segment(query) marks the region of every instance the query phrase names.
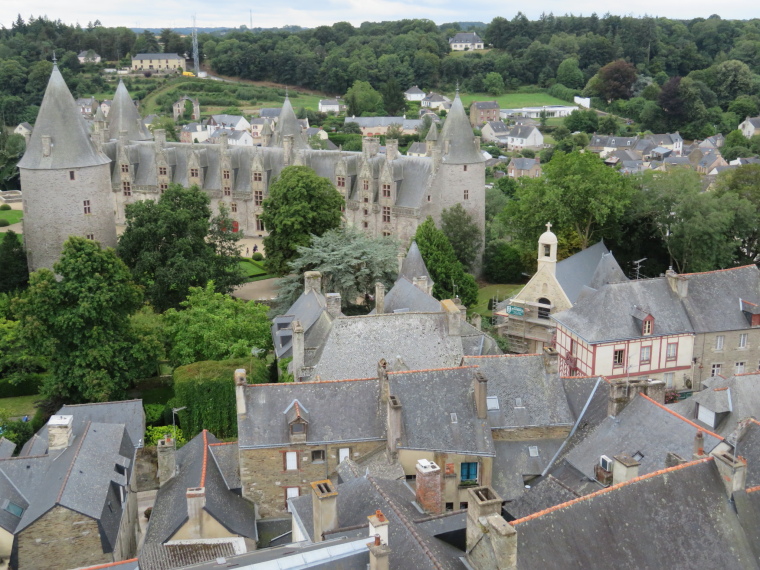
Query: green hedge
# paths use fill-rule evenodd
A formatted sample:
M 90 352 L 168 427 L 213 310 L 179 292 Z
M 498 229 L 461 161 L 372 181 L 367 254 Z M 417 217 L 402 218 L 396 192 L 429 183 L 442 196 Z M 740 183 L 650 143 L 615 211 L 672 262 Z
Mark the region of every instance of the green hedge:
M 0 394 L 3 397 L 13 397 L 37 395 L 40 391 L 41 386 L 44 380 L 44 374 L 27 374 L 23 381 L 17 384 L 12 384 L 6 379 L 0 379 Z
M 202 361 L 174 369 L 174 386 L 176 407 L 188 406 L 186 410 L 179 412 L 180 424 L 188 440 L 206 428 L 220 439 L 237 437 L 237 422 L 234 379 L 234 371 L 240 367 L 248 371 L 248 383 L 253 384 L 269 382 L 269 371 L 265 362 L 257 358 L 241 358 L 221 361 Z

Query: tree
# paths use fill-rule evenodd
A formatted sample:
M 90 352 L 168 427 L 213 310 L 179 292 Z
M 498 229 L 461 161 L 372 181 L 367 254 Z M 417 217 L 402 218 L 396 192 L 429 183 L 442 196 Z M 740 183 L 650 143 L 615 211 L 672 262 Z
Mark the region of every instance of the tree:
M 270 321 L 267 316 L 268 308 L 258 303 L 245 301 L 215 292 L 213 282 L 208 282 L 205 287 L 192 287 L 186 300 L 181 303 L 184 310 L 169 309 L 164 316 L 166 323 L 166 334 L 170 340 L 171 348 L 169 356 L 174 367 L 204 360 L 222 360 L 250 356 L 252 348 L 267 350 L 271 349 Z
M 598 132 L 602 134 L 614 135 L 617 134 L 619 128 L 619 124 L 613 115 L 605 115 L 599 122 L 598 128 Z
M 501 95 L 504 91 L 505 87 L 503 77 L 498 73 L 494 72 L 490 72 L 486 74 L 484 81 L 484 85 L 486 90 L 490 95 L 495 96 Z
M 298 246 L 309 246 L 313 236 L 322 236 L 326 231 L 339 227 L 341 220 L 341 208 L 344 204 L 344 199 L 327 178 L 320 177 L 310 168 L 303 166 L 293 166 L 283 169 L 279 177 L 271 184 L 269 197 L 263 202 L 263 211 L 261 218 L 269 232 L 268 236 L 264 238 L 268 269 L 280 275 L 289 272 L 289 265 L 298 255 Z
M 632 88 L 637 76 L 636 68 L 631 64 L 623 60 L 617 60 L 606 65 L 600 69 L 597 75 L 600 81 L 597 87 L 600 96 L 606 100 L 611 101 L 617 99 L 629 99 L 632 93 Z
M 758 106 L 755 98 L 745 95 L 739 95 L 736 99 L 729 104 L 728 109 L 729 111 L 734 113 L 743 120 L 744 118 L 757 116 L 758 112 Z
M 449 240 L 459 261 L 465 268 L 470 270 L 477 265 L 479 254 L 482 246 L 483 234 L 471 215 L 458 203 L 449 209 L 443 209 L 441 216 L 441 230 Z
M 564 125 L 570 132 L 574 132 L 578 131 L 591 133 L 596 131 L 598 127 L 598 117 L 595 111 L 588 109 L 589 110 L 576 109 L 564 118 Z
M 292 275 L 278 282 L 278 309 L 285 312 L 303 291 L 303 274 L 307 271 L 319 271 L 322 275 L 323 291 L 340 293 L 342 305 L 346 307 L 355 304 L 356 300 L 368 294 L 374 294 L 375 283 L 382 282 L 389 290 L 397 276 L 399 243 L 390 237 L 372 238 L 351 225 L 326 231 L 322 236 L 313 236 L 311 245 L 298 247 L 298 257 L 291 264 Z
M 22 325 L 22 336 L 35 354 L 48 354 L 52 365 L 52 375 L 43 384 L 42 395 L 55 402 L 109 401 L 123 398 L 127 389 L 134 380 L 155 369 L 157 350 L 155 343 L 146 343 L 135 335 L 129 318 L 143 303 L 142 289 L 133 281 L 129 270 L 112 249 L 101 250 L 96 242 L 72 235 L 65 243 L 60 259 L 54 266 L 55 273 L 45 268 L 31 274 L 29 289 L 14 305 Z
M 445 234 L 436 227 L 432 217 L 428 217 L 425 222 L 418 226 L 415 238 L 423 259 L 434 283 L 433 296 L 439 299 L 449 299 L 458 296 L 464 305 L 471 306 L 477 302 L 478 287 L 473 276 L 465 272 L 463 266 L 457 259 L 454 250 Z
M 354 116 L 361 116 L 365 113 L 378 113 L 383 111 L 383 96 L 373 88 L 369 82 L 356 80 L 351 87 L 346 93 L 345 98 L 348 107 L 347 114 Z
M 558 83 L 572 89 L 579 89 L 583 87 L 584 83 L 584 77 L 582 72 L 579 67 L 579 61 L 575 58 L 567 58 L 558 66 L 556 77 Z
M 0 267 L 2 267 L 2 271 L 0 271 L 0 292 L 10 292 L 25 288 L 28 282 L 29 276 L 26 255 L 24 251 L 23 244 L 21 240 L 17 234 L 11 230 L 4 234 L 0 234 Z
M 390 116 L 397 116 L 403 114 L 406 110 L 406 100 L 403 92 L 395 78 L 391 77 L 385 83 L 382 90 L 382 98 L 385 109 Z
M 509 284 L 514 283 L 518 283 L 524 279 L 522 275 L 524 268 L 520 255 L 520 252 L 506 241 L 499 240 L 489 243 L 485 250 L 484 263 L 484 276 L 492 283 Z
M 711 86 L 718 98 L 718 102 L 724 107 L 740 95 L 750 92 L 752 84 L 752 72 L 746 64 L 737 60 L 727 60 L 715 66 L 712 74 L 714 79 Z
M 119 241 L 117 251 L 132 272 L 136 281 L 145 287 L 147 297 L 156 309 L 162 312 L 171 307 L 178 308 L 187 295 L 190 287 L 204 287 L 212 280 L 218 292 L 227 293 L 245 280 L 238 267 L 237 242 L 240 236 L 232 231 L 232 224 L 225 207 L 220 206 L 220 214 L 212 219 L 208 196 L 196 186 L 186 189 L 177 184 L 172 184 L 157 201 L 146 200 L 127 205 L 125 209 L 127 226 Z
M 718 176 L 715 193 L 719 197 L 731 194 L 748 201 L 753 207 L 755 221 L 748 231 L 735 236 L 742 241 L 739 250 L 740 259 L 739 263 L 753 263 L 760 260 L 760 165 L 749 164 L 722 173 Z

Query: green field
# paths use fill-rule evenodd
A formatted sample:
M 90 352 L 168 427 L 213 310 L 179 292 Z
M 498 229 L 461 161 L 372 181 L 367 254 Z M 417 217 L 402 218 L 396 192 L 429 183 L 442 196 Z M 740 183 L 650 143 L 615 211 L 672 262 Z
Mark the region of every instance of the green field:
M 484 316 L 492 316 L 492 311 L 487 310 L 489 301 L 496 296 L 498 302 L 513 295 L 524 286 L 521 284 L 492 284 L 478 289 L 478 303 L 469 310 L 476 312 Z
M 23 216 L 23 212 L 19 210 L 0 210 L 0 219 L 7 220 L 10 224 L 14 224 L 20 221 Z
M 468 106 L 474 101 L 490 101 L 494 100 L 498 101 L 501 108 L 517 108 L 533 106 L 568 105 L 569 103 L 551 96 L 545 93 L 509 93 L 495 97 L 485 93 L 477 93 L 473 94 L 465 93 L 460 93 L 460 97 L 464 105 Z M 453 93 L 448 96 L 453 97 Z

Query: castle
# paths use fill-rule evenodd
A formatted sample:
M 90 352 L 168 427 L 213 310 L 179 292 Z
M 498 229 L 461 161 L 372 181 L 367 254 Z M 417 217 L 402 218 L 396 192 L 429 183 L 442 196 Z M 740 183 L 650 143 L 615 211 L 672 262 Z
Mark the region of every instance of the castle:
M 225 202 L 236 230 L 252 236 L 267 234 L 260 217 L 269 186 L 286 166 L 304 165 L 332 181 L 345 200 L 344 220 L 373 236 L 395 236 L 405 244 L 410 242 L 419 224 L 431 215 L 438 223 L 442 210 L 460 203 L 483 230 L 485 226 L 485 162 L 458 94 L 440 133 L 434 130 L 428 135 L 426 157 L 410 157 L 399 154 L 397 140 L 387 139 L 385 154 L 381 154 L 378 138 L 364 137 L 361 152 L 311 149 L 302 133 L 291 104 L 287 96 L 276 128 L 262 130 L 262 147 L 237 147 L 228 145 L 223 135 L 219 145 L 167 142 L 164 130 L 157 129 L 151 134 L 144 125 L 123 82 L 119 84 L 107 119 L 100 111 L 95 117 L 92 129 L 84 122 L 58 69 L 55 65 L 25 154 L 19 163 L 25 215 L 24 228 L 30 271 L 54 265 L 68 235 L 81 235 L 98 241 L 105 246 L 116 246 L 116 225 L 125 223 L 125 205 L 142 199 L 157 199 L 170 183 L 200 187 L 209 195 L 214 212 Z

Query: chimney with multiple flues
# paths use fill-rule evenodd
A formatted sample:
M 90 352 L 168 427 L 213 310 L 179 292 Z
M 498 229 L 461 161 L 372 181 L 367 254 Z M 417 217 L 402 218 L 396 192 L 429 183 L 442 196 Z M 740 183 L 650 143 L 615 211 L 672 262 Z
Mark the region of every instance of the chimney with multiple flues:
M 468 489 L 468 504 L 466 528 L 466 543 L 467 561 L 474 568 L 478 570 L 511 570 L 517 568 L 517 530 L 501 516 L 502 499 L 489 485 Z
M 388 543 L 389 537 L 389 521 L 379 509 L 373 514 L 368 517 L 369 525 L 369 536 L 374 540 L 367 544 L 370 556 L 369 570 L 390 570 L 389 556 L 391 551 Z
M 313 523 L 313 542 L 320 542 L 324 540 L 324 535 L 338 528 L 338 508 L 337 504 L 338 494 L 330 480 L 322 480 L 311 483 L 312 491 Z

